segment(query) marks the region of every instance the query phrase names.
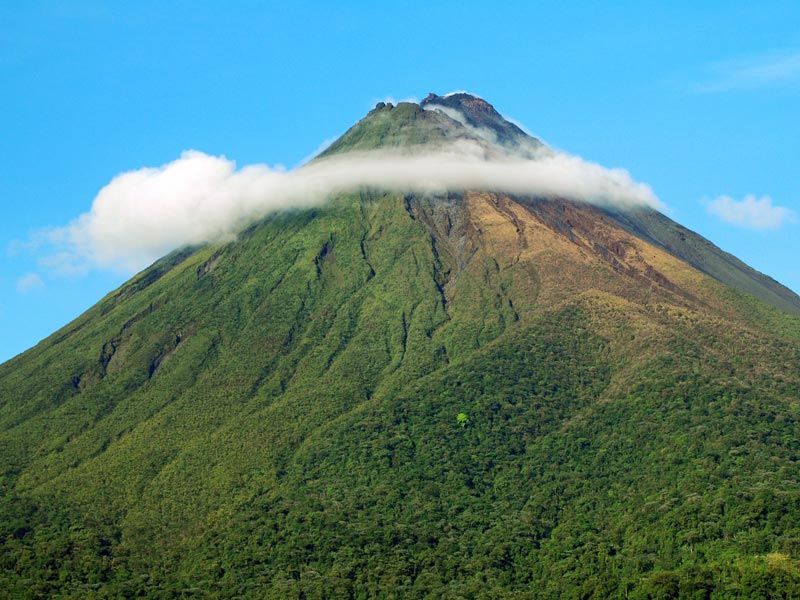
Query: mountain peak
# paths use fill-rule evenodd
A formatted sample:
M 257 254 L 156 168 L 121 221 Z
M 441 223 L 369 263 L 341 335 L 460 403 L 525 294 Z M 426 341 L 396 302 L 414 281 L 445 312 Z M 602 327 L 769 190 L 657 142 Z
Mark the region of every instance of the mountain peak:
M 435 147 L 459 140 L 470 140 L 505 154 L 520 154 L 531 158 L 542 148 L 543 144 L 506 119 L 487 101 L 477 96 L 464 92 L 455 92 L 441 96 L 431 92 L 418 104 L 414 102 L 401 102 L 396 105 L 390 102 L 378 102 L 372 110 L 319 156 L 323 157 L 344 152 L 394 148 L 404 148 L 423 145 Z
M 478 128 L 485 128 L 494 132 L 498 137 L 498 141 L 502 143 L 517 142 L 521 139 L 533 139 L 516 125 L 506 119 L 487 101 L 477 96 L 464 92 L 455 92 L 441 96 L 431 93 L 420 103 L 421 107 L 431 110 L 442 109 L 448 109 L 456 111 L 463 116 L 466 125 Z M 444 113 L 452 116 L 449 112 Z
M 460 110 L 470 117 L 477 120 L 480 116 L 503 119 L 502 117 L 491 104 L 479 97 L 466 92 L 459 91 L 440 96 L 432 92 L 425 97 L 420 104 L 421 107 L 432 106 L 444 106 Z
M 377 597 L 723 597 L 800 598 L 800 464 L 797 460 L 800 318 L 776 309 L 800 313 L 800 298 L 650 207 L 616 210 L 552 194 L 510 193 L 482 184 L 450 190 L 392 189 L 367 184 L 266 216 L 238 234 L 213 243 L 174 251 L 109 295 L 73 322 L 0 368 L 0 583 L 4 597 L 251 597 L 280 598 Z M 417 103 L 380 104 L 336 142 L 348 170 L 405 162 L 393 152 L 376 160 L 358 153 L 378 149 L 424 155 L 454 141 L 514 157 L 533 152 L 531 138 L 517 133 L 502 144 L 501 133 L 515 131 L 487 102 L 458 93 Z M 259 187 L 243 184 L 231 201 L 250 207 Z

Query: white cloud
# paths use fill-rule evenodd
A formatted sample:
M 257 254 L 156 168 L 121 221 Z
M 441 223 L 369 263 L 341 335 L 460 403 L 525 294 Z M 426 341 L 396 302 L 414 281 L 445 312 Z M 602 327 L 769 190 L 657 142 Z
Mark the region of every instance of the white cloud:
M 800 50 L 792 50 L 775 51 L 761 56 L 722 62 L 709 66 L 706 81 L 693 86 L 693 91 L 699 93 L 710 93 L 763 88 L 796 83 L 800 83 Z
M 16 286 L 19 293 L 26 294 L 44 288 L 44 283 L 40 275 L 34 272 L 28 272 L 20 277 L 16 282 Z
M 179 159 L 157 168 L 146 168 L 118 175 L 98 193 L 90 210 L 65 226 L 35 233 L 32 240 L 46 239 L 40 266 L 63 273 L 78 274 L 90 268 L 111 268 L 132 273 L 170 251 L 181 246 L 233 238 L 238 231 L 255 220 L 277 210 L 307 207 L 322 203 L 335 194 L 365 186 L 408 192 L 432 192 L 445 190 L 488 189 L 528 195 L 557 196 L 603 204 L 660 206 L 650 187 L 634 181 L 626 170 L 605 168 L 573 156 L 549 151 L 534 160 L 505 156 L 488 159 L 485 145 L 466 141 L 435 152 L 414 155 L 380 152 L 341 155 L 316 161 L 290 171 L 258 164 L 237 169 L 235 163 L 222 156 L 212 156 L 194 151 L 184 152 Z
M 708 212 L 728 223 L 745 228 L 757 230 L 774 230 L 785 224 L 794 220 L 794 214 L 790 209 L 779 206 L 773 206 L 772 200 L 768 195 L 757 198 L 753 195 L 747 195 L 741 201 L 737 201 L 728 196 L 723 195 L 711 201 L 707 205 Z

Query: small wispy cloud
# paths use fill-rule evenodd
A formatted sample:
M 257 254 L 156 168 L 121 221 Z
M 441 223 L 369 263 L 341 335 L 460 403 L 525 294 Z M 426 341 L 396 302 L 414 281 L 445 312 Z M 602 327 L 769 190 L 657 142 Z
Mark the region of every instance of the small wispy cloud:
M 739 227 L 756 230 L 775 230 L 788 223 L 795 221 L 795 215 L 790 209 L 772 204 L 772 199 L 768 196 L 757 197 L 753 195 L 747 195 L 740 202 L 728 196 L 723 195 L 707 203 L 707 212 L 728 223 Z
M 297 165 L 299 167 L 304 165 L 309 162 L 315 158 L 333 144 L 339 136 L 335 137 L 331 137 L 326 139 L 312 152 L 299 161 Z
M 20 277 L 17 281 L 16 284 L 17 291 L 22 294 L 27 294 L 45 287 L 45 285 L 40 275 L 34 272 L 28 272 Z
M 691 91 L 698 93 L 712 93 L 745 90 L 750 90 L 794 84 L 800 84 L 800 49 L 774 51 L 758 56 L 725 61 L 714 63 L 707 66 L 704 80 L 692 86 Z
M 385 103 L 395 105 L 405 102 L 410 103 L 419 103 L 419 100 L 415 97 L 411 96 L 400 99 L 395 98 L 394 96 L 388 95 L 379 100 Z
M 11 257 L 15 257 L 26 252 L 32 252 L 38 249 L 41 244 L 38 235 L 34 234 L 27 240 L 23 240 L 15 239 L 10 241 L 7 246 L 6 251 L 7 256 Z
M 455 90 L 447 93 L 441 96 L 445 98 L 460 94 L 463 94 L 474 95 L 469 92 L 465 90 L 461 89 L 462 90 Z

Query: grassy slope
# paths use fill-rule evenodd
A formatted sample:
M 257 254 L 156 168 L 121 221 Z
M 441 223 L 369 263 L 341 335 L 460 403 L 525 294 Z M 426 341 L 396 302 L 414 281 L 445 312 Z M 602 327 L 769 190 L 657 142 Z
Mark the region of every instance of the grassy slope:
M 503 314 L 460 319 L 465 326 L 451 325 L 444 311 L 431 236 L 419 220 L 410 219 L 403 202 L 352 198 L 320 212 L 283 216 L 243 234 L 240 242 L 168 259 L 109 297 L 76 322 L 26 354 L 4 365 L 0 374 L 3 482 L 6 498 L 19 495 L 10 508 L 39 504 L 63 506 L 73 521 L 89 518 L 144 561 L 154 534 L 191 527 L 199 516 L 218 509 L 228 495 L 246 493 L 248 483 L 269 488 L 308 433 L 372 397 L 383 386 L 401 386 L 493 335 Z M 60 537 L 59 523 L 44 524 L 45 535 Z M 27 518 L 23 509 L 13 520 Z
M 425 110 L 413 103 L 403 102 L 395 106 L 377 107 L 320 154 L 321 159 L 343 152 L 362 151 L 373 150 L 377 148 L 403 148 L 423 144 L 435 145 L 448 139 L 463 133 L 458 123 L 438 112 Z
M 22 596 L 148 594 L 270 595 L 278 597 L 414 596 L 519 597 L 648 594 L 676 589 L 690 597 L 705 586 L 719 597 L 756 597 L 757 588 L 798 590 L 798 391 L 798 320 L 708 282 L 704 301 L 723 303 L 732 320 L 670 303 L 671 295 L 631 290 L 600 262 L 583 264 L 520 214 L 515 225 L 488 202 L 469 201 L 481 230 L 455 205 L 443 213 L 438 202 L 366 196 L 346 198 L 328 208 L 267 219 L 229 245 L 175 254 L 150 269 L 40 346 L 0 367 L 1 514 L 5 587 Z M 782 324 L 777 334 L 765 332 L 764 322 Z M 461 411 L 471 420 L 464 429 L 455 420 Z M 577 281 L 606 292 L 580 290 Z M 529 236 L 521 250 L 517 229 Z
M 279 487 L 240 506 L 233 518 L 241 535 L 230 538 L 213 529 L 204 538 L 202 557 L 218 568 L 222 596 L 266 581 L 276 597 L 327 596 L 466 597 L 625 597 L 669 597 L 673 588 L 686 597 L 776 597 L 780 591 L 794 598 L 798 592 L 798 526 L 796 400 L 800 379 L 791 369 L 757 373 L 749 383 L 730 378 L 737 361 L 750 361 L 747 345 L 707 323 L 677 323 L 662 314 L 628 316 L 634 307 L 608 305 L 604 299 L 588 298 L 543 317 L 533 335 L 522 330 L 496 342 L 463 363 L 449 367 L 332 425 L 297 453 Z M 616 318 L 626 331 L 644 334 L 660 351 L 644 362 L 619 369 L 620 355 L 630 349 L 591 333 L 586 323 L 599 316 Z M 779 363 L 794 351 L 781 342 L 749 339 Z M 699 327 L 707 339 L 686 340 L 686 333 Z M 454 416 L 463 410 L 471 423 L 462 429 Z M 197 580 L 199 573 L 188 567 L 186 581 Z

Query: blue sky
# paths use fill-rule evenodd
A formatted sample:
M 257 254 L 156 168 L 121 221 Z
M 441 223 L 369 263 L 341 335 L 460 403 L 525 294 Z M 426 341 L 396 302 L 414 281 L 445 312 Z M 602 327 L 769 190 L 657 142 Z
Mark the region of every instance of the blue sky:
M 14 356 L 71 320 L 132 274 L 99 264 L 77 269 L 62 261 L 52 235 L 89 211 L 98 192 L 120 173 L 170 163 L 188 149 L 226 158 L 241 166 L 256 164 L 295 166 L 327 140 L 337 137 L 381 100 L 415 98 L 462 89 L 478 94 L 553 146 L 609 167 L 624 167 L 638 181 L 650 184 L 673 218 L 796 291 L 800 291 L 800 184 L 797 168 L 800 133 L 800 5 L 796 2 L 562 2 L 556 3 L 508 2 L 500 10 L 485 2 L 349 2 L 345 3 L 229 2 L 43 2 L 12 0 L 0 4 L 0 281 L 0 361 Z

